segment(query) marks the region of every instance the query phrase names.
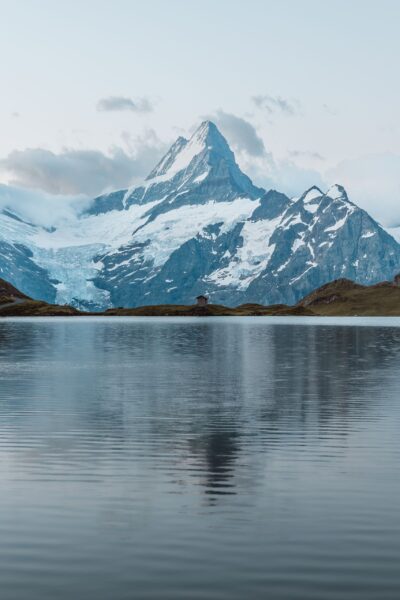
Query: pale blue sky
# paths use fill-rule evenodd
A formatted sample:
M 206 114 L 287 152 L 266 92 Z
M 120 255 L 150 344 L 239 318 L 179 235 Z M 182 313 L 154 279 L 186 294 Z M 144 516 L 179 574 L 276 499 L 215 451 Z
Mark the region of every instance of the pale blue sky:
M 125 184 L 126 158 L 137 162 L 132 176 L 139 178 L 177 134 L 188 134 L 204 115 L 215 119 L 237 152 L 239 161 L 261 185 L 272 181 L 290 193 L 301 193 L 308 184 L 342 179 L 355 199 L 383 220 L 400 221 L 400 210 L 396 210 L 400 193 L 400 141 L 398 119 L 400 84 L 398 78 L 400 2 L 284 0 L 277 1 L 191 0 L 101 1 L 0 0 L 0 54 L 1 58 L 0 137 L 1 180 L 46 187 L 50 191 L 76 192 L 75 185 L 48 181 L 53 175 L 57 179 L 66 159 L 80 160 L 83 156 L 75 151 L 96 150 L 108 156 L 110 169 L 116 169 L 109 181 L 110 188 Z M 100 101 L 114 96 L 141 110 L 98 110 Z M 51 167 L 45 161 L 41 180 L 32 176 L 32 169 L 41 170 L 43 157 L 26 152 L 27 148 L 51 151 Z M 252 153 L 252 126 L 264 144 L 265 152 Z M 91 183 L 83 182 L 84 191 L 91 193 Z M 250 124 L 250 129 L 243 128 L 241 118 Z M 96 179 L 96 167 L 87 175 Z

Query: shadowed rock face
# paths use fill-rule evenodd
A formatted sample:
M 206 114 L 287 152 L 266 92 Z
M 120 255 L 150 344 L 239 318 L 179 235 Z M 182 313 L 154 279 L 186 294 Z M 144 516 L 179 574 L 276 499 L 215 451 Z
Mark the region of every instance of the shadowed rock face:
M 59 304 L 68 303 L 85 310 L 102 310 L 115 306 L 129 307 L 166 304 L 191 304 L 196 296 L 204 293 L 215 304 L 231 306 L 250 302 L 264 304 L 294 304 L 314 289 L 332 280 L 347 278 L 366 285 L 392 279 L 400 269 L 400 245 L 365 212 L 352 203 L 341 186 L 334 185 L 325 193 L 315 186 L 298 198 L 292 199 L 276 191 L 258 189 L 240 169 L 225 139 L 214 124 L 205 121 L 189 139 L 179 138 L 141 186 L 104 195 L 96 199 L 88 211 L 62 229 L 49 232 L 21 221 L 9 212 L 0 213 L 0 274 L 30 296 Z

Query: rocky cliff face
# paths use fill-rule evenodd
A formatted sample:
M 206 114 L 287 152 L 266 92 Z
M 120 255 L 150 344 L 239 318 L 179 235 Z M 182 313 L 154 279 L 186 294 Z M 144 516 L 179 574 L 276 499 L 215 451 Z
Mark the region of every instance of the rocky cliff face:
M 189 140 L 180 137 L 140 187 L 107 194 L 95 199 L 90 209 L 60 229 L 48 231 L 23 222 L 9 213 L 0 213 L 0 275 L 31 296 L 53 302 L 71 303 L 80 308 L 102 309 L 112 306 L 136 306 L 146 304 L 177 303 L 190 304 L 201 293 L 211 296 L 213 302 L 235 305 L 243 302 L 278 303 L 294 303 L 315 288 L 331 280 L 344 277 L 366 284 L 392 278 L 400 269 L 400 245 L 365 212 L 353 204 L 339 185 L 324 193 L 315 186 L 294 200 L 276 191 L 257 188 L 239 168 L 227 143 L 214 124 L 205 121 Z

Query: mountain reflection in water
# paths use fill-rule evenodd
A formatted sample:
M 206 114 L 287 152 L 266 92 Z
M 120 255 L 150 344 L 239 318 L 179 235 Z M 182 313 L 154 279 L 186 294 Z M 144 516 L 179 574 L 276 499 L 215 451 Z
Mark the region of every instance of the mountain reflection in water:
M 288 319 L 277 325 L 274 319 L 80 319 L 14 320 L 0 322 L 0 413 L 2 425 L 0 445 L 0 584 L 7 598 L 42 600 L 53 598 L 129 598 L 134 588 L 137 598 L 261 598 L 270 593 L 275 598 L 377 598 L 398 598 L 400 578 L 396 567 L 400 554 L 400 522 L 396 499 L 400 490 L 398 462 L 400 326 L 384 326 L 325 325 L 323 320 L 310 324 Z

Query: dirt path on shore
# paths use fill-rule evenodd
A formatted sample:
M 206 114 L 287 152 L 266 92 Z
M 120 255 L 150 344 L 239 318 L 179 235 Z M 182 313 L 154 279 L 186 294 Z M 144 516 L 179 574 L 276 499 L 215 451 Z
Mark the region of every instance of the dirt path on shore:
M 26 300 L 22 298 L 14 298 L 16 299 L 12 302 L 9 302 L 4 304 L 0 304 L 0 313 L 2 309 L 9 307 L 26 302 Z

